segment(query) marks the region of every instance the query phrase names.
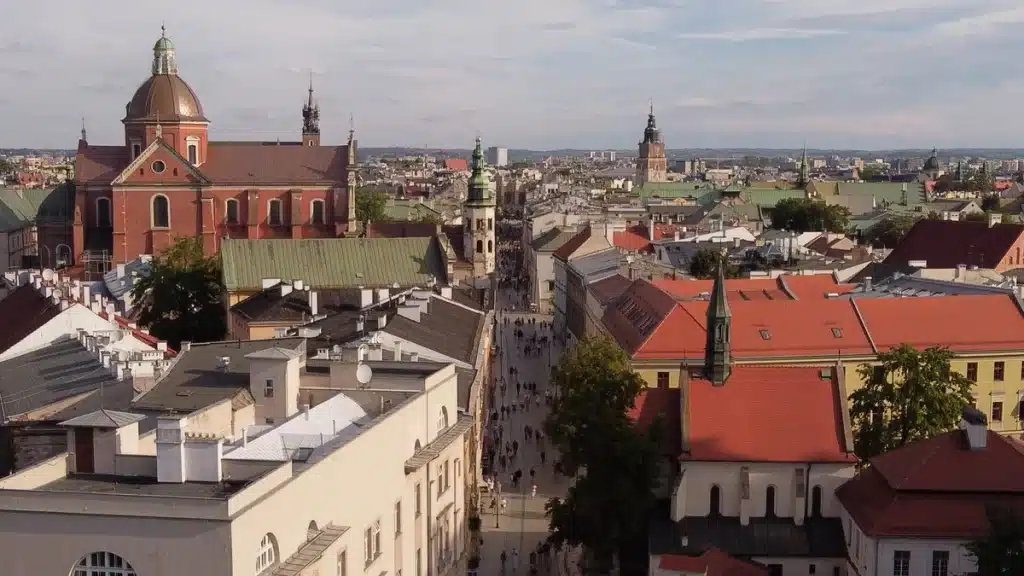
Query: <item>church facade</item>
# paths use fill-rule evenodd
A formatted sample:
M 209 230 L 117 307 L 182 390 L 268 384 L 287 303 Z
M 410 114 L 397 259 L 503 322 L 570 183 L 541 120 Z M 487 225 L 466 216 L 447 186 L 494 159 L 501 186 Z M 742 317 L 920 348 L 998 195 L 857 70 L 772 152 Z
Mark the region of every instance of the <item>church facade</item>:
M 208 140 L 209 121 L 194 90 L 178 74 L 175 47 L 163 33 L 153 48 L 152 74 L 137 90 L 127 105 L 124 120 L 124 142 L 117 145 L 91 145 L 83 128 L 75 162 L 75 197 L 73 231 L 73 256 L 77 264 L 87 252 L 109 254 L 110 265 L 131 261 L 141 254 L 159 254 L 178 236 L 201 236 L 208 256 L 217 253 L 221 238 L 325 238 L 355 233 L 355 141 L 350 130 L 347 145 L 320 146 L 319 111 L 310 85 L 308 100 L 302 111 L 303 122 L 301 142 L 218 142 Z
M 636 161 L 635 185 L 642 186 L 649 182 L 667 182 L 667 160 L 665 154 L 665 146 L 660 132 L 657 128 L 652 104 L 649 114 L 643 140 L 638 143 L 638 157 Z

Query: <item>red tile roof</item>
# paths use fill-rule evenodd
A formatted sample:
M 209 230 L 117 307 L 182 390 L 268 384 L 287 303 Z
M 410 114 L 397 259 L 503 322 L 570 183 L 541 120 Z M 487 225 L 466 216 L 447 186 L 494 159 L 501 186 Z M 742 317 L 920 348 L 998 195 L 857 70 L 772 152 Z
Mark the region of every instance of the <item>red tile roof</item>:
M 867 298 L 854 300 L 875 344 L 880 351 L 886 351 L 905 342 L 920 348 L 932 346 L 948 346 L 951 350 L 960 352 L 1024 349 L 1024 317 L 1013 296 L 1004 294 L 992 295 L 967 295 L 946 297 L 892 298 Z
M 160 340 L 146 332 L 137 328 L 128 328 L 132 321 L 121 316 L 115 314 L 114 318 L 119 327 L 123 329 L 130 329 L 134 337 L 143 342 L 155 348 Z M 109 320 L 109 316 L 105 311 L 101 311 L 98 315 L 105 320 Z M 176 356 L 176 351 L 168 347 L 167 352 L 167 356 Z
M 16 289 L 0 302 L 0 318 L 4 327 L 0 332 L 0 353 L 6 351 L 30 335 L 61 312 L 60 307 L 39 293 L 33 285 L 25 285 Z
M 659 240 L 674 239 L 677 228 L 676 225 L 672 224 L 654 223 L 654 240 Z
M 632 355 L 644 346 L 647 340 L 675 309 L 676 303 L 665 293 L 646 280 L 637 280 L 607 307 L 602 320 L 612 336 L 627 353 Z
M 448 170 L 455 171 L 469 171 L 467 159 L 457 158 L 444 159 L 444 168 Z
M 75 165 L 75 180 L 79 183 L 108 185 L 129 165 L 129 158 L 127 146 L 94 146 L 86 145 L 80 147 L 76 156 Z
M 632 252 L 649 252 L 652 248 L 651 242 L 648 238 L 646 229 L 641 226 L 639 227 L 633 227 L 621 232 L 614 232 L 612 244 L 616 247 Z
M 621 295 L 633 284 L 627 277 L 616 274 L 592 283 L 587 288 L 595 298 L 601 305 L 605 305 Z
M 732 313 L 731 351 L 734 358 L 743 359 L 778 357 L 840 357 L 844 355 L 872 355 L 874 351 L 858 319 L 851 300 L 773 300 L 736 300 L 729 302 Z M 632 355 L 638 359 L 676 359 L 684 357 L 702 357 L 706 339 L 705 329 L 707 302 L 703 301 L 679 302 L 676 308 Z
M 864 532 L 874 537 L 916 537 L 970 539 L 982 536 L 989 531 L 984 506 L 994 505 L 1024 514 L 1024 455 L 1018 441 L 988 431 L 985 449 L 969 450 L 962 431 L 954 431 L 932 438 L 913 443 L 874 458 L 869 468 L 837 489 L 837 498 Z
M 567 262 L 572 255 L 591 237 L 591 227 L 588 225 L 575 236 L 553 252 L 553 257 L 562 261 Z
M 680 399 L 680 389 L 656 388 L 645 388 L 638 396 L 635 401 L 634 406 L 629 412 L 629 416 L 639 428 L 646 430 L 659 416 L 663 419 L 664 427 L 666 452 L 674 457 L 678 457 L 681 452 Z
M 987 222 L 933 220 L 925 219 L 918 221 L 884 261 L 888 265 L 907 266 L 911 260 L 925 260 L 929 268 L 954 268 L 959 265 L 976 265 L 982 268 L 996 268 L 1007 255 L 1014 243 L 1018 241 L 1024 233 L 1024 225 L 998 224 L 989 228 Z
M 675 555 L 660 555 L 658 566 L 659 570 L 689 574 L 700 574 L 704 576 L 768 576 L 770 573 L 767 567 L 754 562 L 735 558 L 716 548 L 710 548 L 698 557 Z
M 727 281 L 727 296 L 730 301 L 739 300 L 780 300 L 825 298 L 829 294 L 845 294 L 850 292 L 857 286 L 853 284 L 839 284 L 831 274 L 811 275 L 792 275 L 786 274 L 775 278 L 755 278 L 735 279 Z M 656 286 L 670 294 L 678 300 L 693 300 L 710 294 L 714 280 L 660 280 L 653 282 Z
M 831 376 L 835 369 L 811 367 L 782 367 L 734 366 L 732 373 L 723 386 L 714 386 L 710 381 L 691 377 L 687 385 L 687 414 L 684 419 L 687 438 L 684 447 L 684 459 L 699 461 L 792 462 L 810 463 L 821 462 L 856 462 L 851 445 L 847 446 L 842 413 L 845 403 L 837 382 Z M 828 371 L 829 378 L 822 378 L 822 370 Z

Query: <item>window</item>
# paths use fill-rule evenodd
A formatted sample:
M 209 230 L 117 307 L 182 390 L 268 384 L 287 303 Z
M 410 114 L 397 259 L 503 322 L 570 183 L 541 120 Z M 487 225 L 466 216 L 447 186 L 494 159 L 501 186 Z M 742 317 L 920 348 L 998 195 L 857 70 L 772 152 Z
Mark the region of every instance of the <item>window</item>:
M 111 202 L 109 198 L 102 197 L 96 199 L 96 225 L 100 228 L 108 228 L 112 227 L 112 219 Z
M 368 566 L 381 555 L 382 547 L 381 549 L 380 520 L 378 520 L 364 531 L 364 546 L 365 564 Z
M 710 517 L 715 518 L 721 514 L 721 488 L 717 485 L 712 485 L 710 492 Z
M 812 493 L 811 516 L 816 518 L 822 516 L 822 490 L 821 486 L 814 486 Z
M 487 229 L 489 230 L 493 230 L 493 220 L 492 218 L 488 218 L 487 221 Z
M 271 533 L 266 533 L 260 542 L 259 553 L 257 558 L 256 575 L 262 574 L 277 564 L 277 545 L 275 537 Z
M 140 155 L 142 150 L 141 143 L 137 142 L 133 142 L 131 145 L 132 151 L 132 160 L 135 160 Z
M 151 224 L 153 228 L 169 228 L 169 202 L 166 196 L 158 194 L 153 197 L 152 204 L 152 222 Z
M 874 366 L 872 369 L 872 378 L 874 382 L 879 383 L 884 382 L 885 376 L 885 370 L 883 366 Z
M 668 372 L 657 372 L 657 388 L 662 389 L 669 388 L 669 377 L 670 377 Z
M 898 550 L 894 551 L 893 562 L 893 576 L 910 576 L 910 559 L 911 553 L 907 551 Z
M 444 490 L 444 484 L 443 480 L 444 468 L 442 464 L 439 464 L 437 468 L 437 481 L 436 479 L 437 486 L 437 496 L 438 498 L 443 494 Z
M 768 518 L 774 518 L 776 511 L 775 500 L 776 494 L 776 490 L 774 486 L 768 486 L 766 489 L 765 512 L 765 516 Z
M 417 548 L 416 553 L 416 576 L 422 576 L 422 549 Z
M 194 142 L 189 142 L 187 145 L 187 150 L 188 162 L 193 165 L 198 165 L 198 144 Z
M 1005 376 L 1005 362 L 1001 361 L 994 362 L 993 379 L 996 381 L 1003 381 Z
M 477 240 L 476 243 L 476 252 L 479 253 L 483 253 L 483 241 L 481 240 Z
M 320 531 L 316 522 L 313 520 L 308 524 L 307 529 L 307 542 L 311 541 L 318 535 Z
M 834 338 L 842 338 L 842 329 L 837 327 L 833 327 L 831 330 L 832 334 Z
M 812 574 L 816 574 L 816 565 L 814 564 L 810 564 L 808 568 L 808 573 L 814 575 Z
M 136 576 L 136 572 L 128 562 L 118 555 L 110 552 L 93 552 L 82 558 L 76 565 L 71 576 Z
M 461 477 L 461 462 L 458 458 L 455 461 L 455 474 L 456 479 L 462 478 Z
M 1021 380 L 1024 380 L 1024 361 L 1022 361 L 1021 364 Z
M 267 398 L 274 398 L 274 385 L 273 380 L 269 379 L 265 382 L 264 396 Z
M 227 199 L 225 205 L 225 219 L 227 224 L 239 224 L 239 202 L 235 199 Z
M 401 500 L 395 503 L 394 515 L 395 535 L 397 538 L 401 533 L 402 517 L 401 513 L 402 511 L 401 504 Z
M 949 558 L 949 551 L 932 551 L 932 563 L 931 576 L 948 576 Z
M 446 492 L 450 487 L 450 475 L 449 460 L 445 460 L 443 467 L 444 488 Z
M 975 362 L 969 362 L 967 365 L 967 371 L 966 378 L 972 382 L 977 382 L 978 364 Z
M 342 550 L 337 557 L 337 576 L 347 576 L 347 550 Z
M 769 340 L 771 339 L 771 335 L 768 329 L 760 329 L 759 331 L 760 337 L 764 340 Z
M 1002 422 L 1003 416 L 1003 401 L 994 401 L 992 404 L 992 414 L 991 414 L 993 422 Z
M 165 163 L 160 160 L 156 160 L 150 165 L 154 173 L 159 174 L 163 173 L 165 171 L 166 167 Z
M 319 225 L 323 225 L 325 222 L 325 204 L 323 200 L 316 199 L 311 202 L 311 216 L 310 220 L 312 224 Z
M 488 240 L 487 243 L 487 249 L 488 253 L 493 253 L 493 242 L 492 240 Z
M 440 413 L 438 417 L 437 426 L 437 433 L 439 434 L 448 428 L 449 423 L 448 420 L 448 415 L 446 407 L 442 407 Z
M 268 202 L 268 221 L 271 226 L 278 226 L 282 225 L 282 215 L 281 200 L 273 199 Z
M 417 519 L 421 514 L 422 505 L 421 492 L 421 484 L 416 482 L 415 487 L 415 505 L 414 512 Z

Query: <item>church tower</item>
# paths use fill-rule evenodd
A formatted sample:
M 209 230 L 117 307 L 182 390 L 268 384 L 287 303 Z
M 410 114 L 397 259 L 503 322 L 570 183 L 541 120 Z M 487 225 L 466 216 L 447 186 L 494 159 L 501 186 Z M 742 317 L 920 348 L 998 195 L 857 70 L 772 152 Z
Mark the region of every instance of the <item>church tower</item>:
M 705 377 L 717 386 L 723 385 L 731 373 L 730 359 L 731 325 L 731 312 L 727 301 L 725 285 L 725 275 L 726 257 L 723 253 L 719 262 L 718 269 L 707 311 L 706 326 L 706 343 L 704 365 Z
M 483 277 L 495 271 L 495 202 L 484 169 L 484 157 L 481 140 L 478 136 L 472 156 L 471 169 L 467 198 L 463 208 L 464 232 L 464 257 L 473 263 L 473 277 Z
M 641 186 L 649 182 L 667 182 L 667 161 L 665 155 L 665 147 L 660 132 L 657 128 L 652 104 L 651 103 L 647 126 L 644 132 L 644 138 L 639 144 L 639 152 L 636 164 L 636 184 Z
M 311 74 L 308 92 L 308 99 L 302 110 L 303 121 L 302 142 L 302 146 L 320 146 L 320 140 L 319 117 L 320 113 L 319 106 L 314 100 L 314 92 Z
M 807 156 L 806 146 L 805 146 L 802 154 L 797 182 L 797 188 L 800 189 L 806 188 L 810 181 L 809 172 L 809 166 Z

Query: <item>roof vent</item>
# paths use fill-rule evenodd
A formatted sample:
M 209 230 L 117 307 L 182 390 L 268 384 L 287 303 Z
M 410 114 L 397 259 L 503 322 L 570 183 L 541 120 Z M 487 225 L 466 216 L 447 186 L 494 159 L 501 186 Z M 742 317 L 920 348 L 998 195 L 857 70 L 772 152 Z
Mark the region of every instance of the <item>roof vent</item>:
M 970 450 L 983 450 L 986 446 L 988 433 L 987 426 L 987 416 L 975 407 L 970 406 L 963 409 L 961 421 L 958 428 L 963 431 L 968 446 Z
M 225 356 L 219 357 L 217 366 L 218 370 L 224 372 L 228 370 L 231 361 L 230 357 Z

